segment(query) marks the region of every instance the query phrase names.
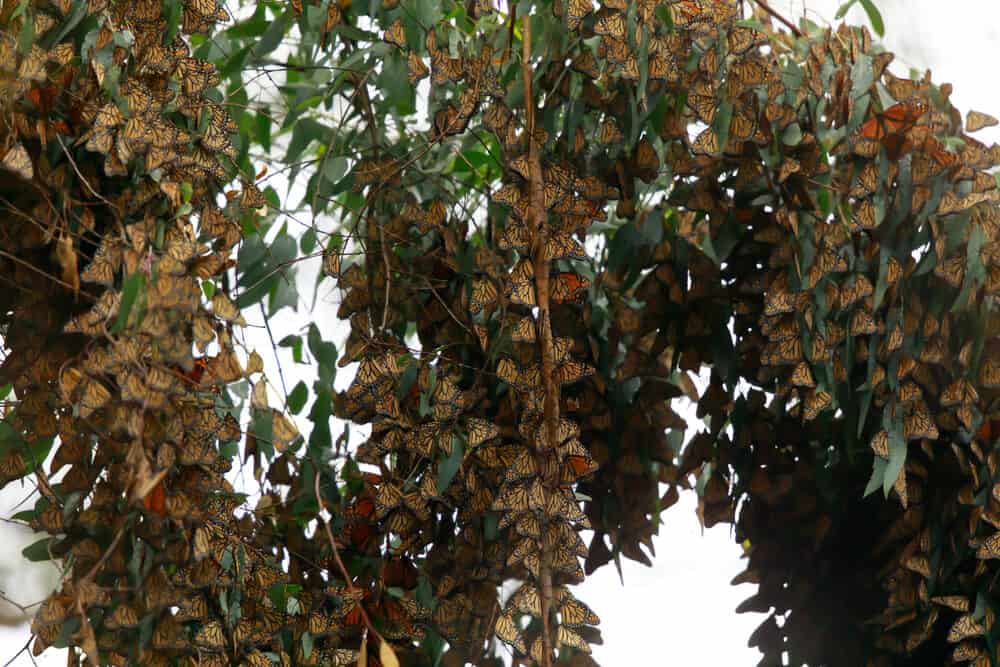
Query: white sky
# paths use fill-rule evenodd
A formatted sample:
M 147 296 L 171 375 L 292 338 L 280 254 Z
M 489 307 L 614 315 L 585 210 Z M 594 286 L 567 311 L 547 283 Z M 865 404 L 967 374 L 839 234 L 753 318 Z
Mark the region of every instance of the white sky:
M 664 515 L 665 523 L 655 541 L 657 553 L 653 569 L 624 560 L 624 588 L 611 564 L 593 575 L 576 591 L 601 617 L 604 646 L 596 647 L 595 658 L 606 667 L 627 664 L 668 664 L 663 656 L 670 655 L 669 665 L 753 665 L 759 660 L 759 653 L 745 644 L 762 615 L 735 615 L 735 606 L 754 591 L 752 586 L 729 587 L 729 581 L 741 570 L 740 549 L 733 541 L 728 527 L 721 526 L 702 532 L 695 517 L 693 497 L 683 495 L 681 502 Z M 1000 88 L 994 85 L 995 58 L 1000 51 L 1000 4 L 995 0 L 876 0 L 885 18 L 888 48 L 898 54 L 892 70 L 904 75 L 907 67 L 931 68 L 936 82 L 954 83 L 953 102 L 964 112 L 971 108 L 1000 116 Z M 53 564 L 33 565 L 22 560 L 19 550 L 36 539 L 25 529 L 0 523 L 0 591 L 24 605 L 40 601 L 55 581 Z M 806 11 L 817 23 L 834 16 L 839 0 L 771 0 L 770 5 L 792 19 Z M 28 640 L 27 624 L 10 625 L 12 608 L 4 603 L 0 608 L 0 642 L 0 666 Z M 27 492 L 17 484 L 0 493 L 0 517 L 14 514 L 13 507 Z M 276 340 L 293 331 L 309 318 L 306 312 L 291 317 L 286 310 L 281 322 L 274 323 Z M 266 335 L 252 335 L 247 342 L 259 350 L 270 368 L 275 364 Z M 52 650 L 36 660 L 38 666 L 65 665 L 65 653 Z M 335 295 L 320 293 L 321 303 L 314 315 L 333 314 Z M 290 359 L 282 359 L 289 391 L 296 381 Z M 1000 141 L 999 131 L 978 133 L 979 140 Z M 32 661 L 24 654 L 11 664 L 16 667 L 31 667 Z M 858 7 L 849 16 L 855 23 L 866 20 Z M 341 370 L 337 384 L 342 389 L 350 375 Z M 268 375 L 277 383 L 277 373 L 271 370 Z M 301 294 L 311 296 L 311 284 Z M 326 338 L 341 338 L 325 330 Z M 313 273 L 315 266 L 302 269 Z

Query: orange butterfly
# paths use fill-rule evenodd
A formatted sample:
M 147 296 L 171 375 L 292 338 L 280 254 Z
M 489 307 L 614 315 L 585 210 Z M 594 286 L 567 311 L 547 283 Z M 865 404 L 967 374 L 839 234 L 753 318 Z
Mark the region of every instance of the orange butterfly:
M 930 135 L 925 141 L 923 145 L 923 149 L 936 164 L 941 168 L 947 168 L 958 164 L 958 154 L 948 151 L 942 143 L 934 137 Z
M 906 135 L 929 110 L 929 105 L 921 100 L 911 100 L 896 104 L 875 115 L 860 126 L 856 131 L 856 139 L 857 143 L 870 146 L 875 142 L 885 147 L 890 158 L 896 160 L 910 148 Z
M 929 107 L 925 102 L 918 100 L 898 103 L 886 109 L 864 123 L 858 128 L 857 133 L 862 137 L 869 140 L 880 141 L 890 135 L 903 134 L 915 126 L 918 120 L 929 111 Z
M 166 495 L 162 479 L 143 499 L 143 505 L 145 509 L 161 515 L 166 515 Z

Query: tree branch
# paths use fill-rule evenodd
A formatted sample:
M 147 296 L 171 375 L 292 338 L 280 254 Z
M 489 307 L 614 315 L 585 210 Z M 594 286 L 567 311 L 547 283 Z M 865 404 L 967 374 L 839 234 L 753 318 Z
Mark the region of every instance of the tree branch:
M 543 416 L 547 452 L 554 450 L 559 418 L 558 388 L 554 378 L 554 354 L 550 316 L 549 263 L 546 255 L 547 233 L 543 176 L 535 133 L 535 111 L 532 91 L 531 42 L 530 14 L 526 13 L 522 18 L 522 69 L 528 142 L 529 200 L 526 224 L 532 235 L 532 262 L 538 311 L 536 326 L 541 359 L 541 371 L 543 387 Z M 550 622 L 552 591 L 549 550 L 542 544 L 539 568 L 540 610 L 542 625 L 542 667 L 551 667 L 553 651 Z M 535 451 L 538 472 L 546 470 L 541 459 L 547 454 Z M 543 528 L 547 521 L 547 517 L 542 516 Z M 547 487 L 550 480 L 543 480 Z
M 754 2 L 766 13 L 787 27 L 795 37 L 799 38 L 803 37 L 801 31 L 789 20 L 775 10 L 764 0 L 751 0 Z

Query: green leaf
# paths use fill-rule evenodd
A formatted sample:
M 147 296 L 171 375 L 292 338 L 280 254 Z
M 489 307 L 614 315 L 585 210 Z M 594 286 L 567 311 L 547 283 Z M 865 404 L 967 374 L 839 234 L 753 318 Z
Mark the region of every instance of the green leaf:
M 265 153 L 271 151 L 271 126 L 272 122 L 267 113 L 261 111 L 257 111 L 254 116 L 254 137 Z
M 724 147 L 728 141 L 728 137 L 734 108 L 732 103 L 728 101 L 720 102 L 713 124 L 719 147 Z
M 332 399 L 328 389 L 321 387 L 315 387 L 316 398 L 310 410 L 308 417 L 313 424 L 308 441 L 308 452 L 321 456 L 329 451 L 332 446 L 332 437 L 330 429 L 330 419 L 332 404 Z
M 255 58 L 259 59 L 275 50 L 283 40 L 288 22 L 288 11 L 280 15 L 277 19 L 271 22 L 252 48 L 252 53 Z
M 289 143 L 284 162 L 291 163 L 298 161 L 301 155 L 312 141 L 321 141 L 323 137 L 327 136 L 329 130 L 326 126 L 311 118 L 303 118 L 295 122 L 292 131 L 292 137 Z
M 337 349 L 335 344 L 324 340 L 315 324 L 311 324 L 307 336 L 309 351 L 317 361 L 319 366 L 318 370 L 319 380 L 322 385 L 331 386 L 336 374 L 336 364 L 338 357 Z
M 123 330 L 126 325 L 131 311 L 138 295 L 145 285 L 145 274 L 140 271 L 136 271 L 124 282 L 121 300 L 116 320 L 110 331 L 113 333 L 117 333 Z
M 312 226 L 311 228 L 306 229 L 299 241 L 300 249 L 304 255 L 308 255 L 312 253 L 317 244 L 317 236 L 316 231 Z
M 876 490 L 882 486 L 883 480 L 887 465 L 887 461 L 875 455 L 872 474 L 864 492 L 863 496 L 867 497 L 872 494 Z
M 22 555 L 28 560 L 32 562 L 37 562 L 50 560 L 51 556 L 49 550 L 50 544 L 54 539 L 51 537 L 45 537 L 33 543 L 22 550 Z
M 417 363 L 411 361 L 402 370 L 399 383 L 396 390 L 396 399 L 402 401 L 404 397 L 409 393 L 417 377 L 418 371 Z
M 289 335 L 282 339 L 278 344 L 279 347 L 288 347 L 292 349 L 293 360 L 297 363 L 303 363 L 302 347 L 302 337 L 295 335 Z
M 228 571 L 232 566 L 234 561 L 232 552 L 232 548 L 226 548 L 221 557 L 219 564 L 223 571 Z
M 11 517 L 11 521 L 18 521 L 26 523 L 30 523 L 36 516 L 36 512 L 33 508 L 29 510 L 25 510 L 17 513 Z
M 349 165 L 349 160 L 343 156 L 328 158 L 324 161 L 323 170 L 323 178 L 333 185 L 341 180 L 347 172 Z
M 782 136 L 782 144 L 789 146 L 797 146 L 802 140 L 803 136 L 801 128 L 798 123 L 793 123 L 787 127 Z
M 275 313 L 287 306 L 292 308 L 292 310 L 297 310 L 299 299 L 295 277 L 296 272 L 290 269 L 280 272 L 269 293 L 268 308 L 269 317 L 273 317 Z
M 863 7 L 874 30 L 880 37 L 884 37 L 885 30 L 883 18 L 880 12 L 872 0 L 860 0 Z
M 304 632 L 301 637 L 303 659 L 308 660 L 313 650 L 313 639 L 312 635 L 308 632 Z
M 176 36 L 182 12 L 182 6 L 180 0 L 164 0 L 163 5 L 163 13 L 166 20 L 167 24 L 162 43 L 166 45 L 170 44 Z
M 894 424 L 893 428 L 889 430 L 889 443 L 890 457 L 886 467 L 882 483 L 883 492 L 887 497 L 906 461 L 907 449 L 906 441 L 898 424 Z
M 308 389 L 306 385 L 303 381 L 299 381 L 290 393 L 287 400 L 287 406 L 289 411 L 293 414 L 297 415 L 303 408 L 308 398 Z
M 853 5 L 856 4 L 858 0 L 850 0 L 842 4 L 837 10 L 835 14 L 835 19 L 839 20 L 843 18 Z
M 382 67 L 377 80 L 377 85 L 385 97 L 386 102 L 401 116 L 407 116 L 412 114 L 416 111 L 415 94 L 415 87 L 409 83 L 407 66 L 406 61 L 399 52 L 394 51 L 381 61 Z M 457 35 L 459 31 L 452 31 L 451 35 Z
M 453 435 L 452 440 L 452 449 L 451 454 L 441 461 L 438 466 L 437 483 L 438 494 L 443 494 L 449 486 L 457 473 L 463 459 L 464 452 L 461 439 Z

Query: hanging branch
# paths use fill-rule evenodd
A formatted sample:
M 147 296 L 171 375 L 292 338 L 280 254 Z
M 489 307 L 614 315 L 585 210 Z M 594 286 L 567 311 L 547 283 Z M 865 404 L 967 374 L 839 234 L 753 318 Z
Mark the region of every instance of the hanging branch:
M 544 426 L 547 452 L 554 449 L 559 418 L 558 388 L 554 381 L 554 353 L 551 328 L 549 296 L 549 265 L 545 253 L 547 234 L 543 178 L 538 146 L 535 136 L 535 112 L 532 92 L 531 35 L 530 15 L 526 13 L 522 18 L 522 69 L 528 142 L 529 200 L 526 223 L 532 234 L 532 258 L 538 314 L 536 324 L 541 360 Z M 550 612 L 552 597 L 552 586 L 549 551 L 543 543 L 539 567 L 540 609 L 542 620 L 543 667 L 550 667 L 553 651 L 550 628 Z M 539 471 L 546 469 L 538 462 Z M 543 517 L 543 525 L 548 521 Z
M 771 7 L 769 5 L 765 0 L 753 0 L 763 11 L 787 27 L 795 37 L 800 38 L 802 37 L 802 33 L 794 24 Z

